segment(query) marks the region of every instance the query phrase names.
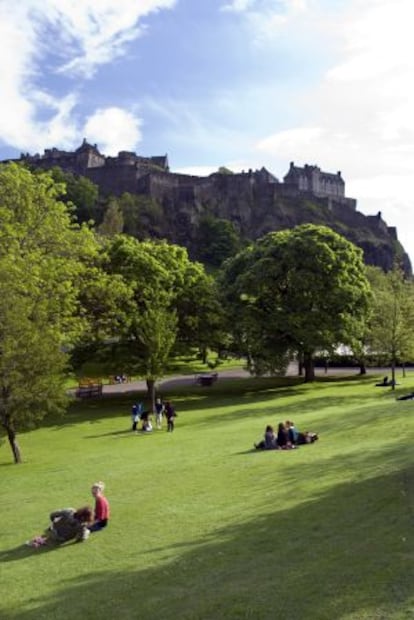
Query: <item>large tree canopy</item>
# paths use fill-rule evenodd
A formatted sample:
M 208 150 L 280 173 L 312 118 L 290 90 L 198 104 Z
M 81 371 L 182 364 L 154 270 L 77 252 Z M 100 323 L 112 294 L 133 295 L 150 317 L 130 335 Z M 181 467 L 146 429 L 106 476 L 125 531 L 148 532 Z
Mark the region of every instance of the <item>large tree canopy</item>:
M 270 233 L 226 263 L 220 280 L 223 299 L 230 317 L 238 347 L 247 354 L 253 372 L 260 373 L 283 368 L 293 353 L 303 357 L 307 381 L 314 378 L 312 355 L 319 349 L 331 349 L 340 343 L 346 344 L 361 330 L 368 304 L 369 286 L 365 276 L 361 250 L 338 234 L 326 227 L 308 224 L 276 233 Z
M 184 248 L 161 241 L 140 241 L 125 235 L 120 235 L 109 241 L 107 249 L 108 260 L 107 269 L 110 274 L 121 276 L 130 288 L 131 298 L 128 314 L 128 320 L 120 331 L 121 342 L 128 345 L 129 356 L 124 359 L 129 370 L 146 376 L 150 397 L 153 403 L 155 381 L 164 374 L 176 342 L 189 345 L 203 347 L 207 338 L 206 333 L 209 326 L 215 328 L 218 314 L 214 312 L 215 304 L 213 281 L 205 272 L 201 264 L 190 261 Z
M 63 384 L 66 361 L 64 345 L 75 339 L 85 324 L 78 307 L 78 287 L 88 261 L 95 254 L 96 246 L 91 231 L 76 224 L 67 208 L 58 198 L 65 189 L 54 182 L 48 173 L 34 174 L 19 166 L 11 164 L 0 167 L 0 422 L 6 431 L 16 463 L 22 460 L 16 438 L 16 431 L 29 428 L 49 412 L 61 410 L 65 400 Z

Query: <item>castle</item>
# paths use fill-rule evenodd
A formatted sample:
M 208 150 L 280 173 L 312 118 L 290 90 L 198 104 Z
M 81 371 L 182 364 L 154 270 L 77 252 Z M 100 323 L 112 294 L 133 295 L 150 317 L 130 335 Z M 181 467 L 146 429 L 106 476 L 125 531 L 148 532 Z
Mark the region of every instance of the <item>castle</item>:
M 172 189 L 181 188 L 183 194 L 189 195 L 190 188 L 205 185 L 206 179 L 213 180 L 215 176 L 222 173 L 214 173 L 208 177 L 197 177 L 170 172 L 167 155 L 147 157 L 138 156 L 135 152 L 120 151 L 116 157 L 105 156 L 100 153 L 96 144 L 92 145 L 85 140 L 75 151 L 68 152 L 56 148 L 46 149 L 42 155 L 21 154 L 20 160 L 41 168 L 48 169 L 57 166 L 68 172 L 87 177 L 98 185 L 104 193 L 118 195 L 124 192 L 143 193 L 148 189 L 148 184 L 144 179 L 149 175 L 157 175 L 159 181 L 163 186 L 168 178 Z M 306 164 L 303 168 L 296 166 L 291 161 L 289 171 L 284 177 L 283 184 L 264 168 L 260 170 L 229 174 L 233 183 L 238 179 L 248 178 L 250 184 L 267 184 L 274 187 L 277 183 L 277 194 L 291 196 L 297 192 L 306 195 L 335 200 L 355 209 L 357 201 L 345 197 L 345 184 L 340 172 L 334 174 L 323 172 L 316 166 L 310 166 Z
M 128 193 L 148 197 L 159 205 L 163 220 L 151 234 L 164 237 L 194 251 L 196 242 L 195 231 L 204 214 L 231 221 L 243 239 L 256 239 L 271 231 L 283 230 L 306 222 L 328 225 L 364 249 L 365 262 L 390 269 L 397 254 L 403 257 L 405 272 L 412 273 L 409 258 L 399 244 L 395 227 L 388 227 L 380 215 L 365 216 L 357 210 L 357 200 L 346 196 L 344 180 L 340 172 L 328 173 L 313 165 L 297 166 L 292 162 L 282 182 L 264 168 L 236 173 L 223 169 L 204 177 L 170 172 L 168 156 L 143 157 L 128 151 L 121 151 L 114 157 L 101 155 L 96 144 L 90 144 L 85 140 L 75 151 L 65 151 L 54 148 L 45 150 L 42 155 L 21 154 L 19 161 L 37 168 L 49 169 L 55 166 L 73 174 L 85 176 L 98 186 L 101 197 Z

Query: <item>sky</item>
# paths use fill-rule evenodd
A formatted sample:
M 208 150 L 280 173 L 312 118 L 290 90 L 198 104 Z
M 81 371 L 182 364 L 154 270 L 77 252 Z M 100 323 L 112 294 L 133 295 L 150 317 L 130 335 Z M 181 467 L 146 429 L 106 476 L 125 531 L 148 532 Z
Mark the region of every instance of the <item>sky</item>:
M 107 156 L 125 149 L 144 156 L 168 155 L 171 171 L 206 175 L 224 165 L 234 171 L 265 167 L 282 181 L 291 163 L 316 165 L 326 172 L 341 172 L 346 184 L 346 195 L 358 199 L 358 210 L 367 215 L 380 212 L 387 225 L 397 227 L 398 237 L 414 264 L 414 193 L 411 189 L 414 167 L 414 39 L 412 32 L 414 1 L 407 0 L 0 0 L 0 159 L 19 157 L 21 153 L 42 153 L 47 148 L 76 149 L 85 138 Z

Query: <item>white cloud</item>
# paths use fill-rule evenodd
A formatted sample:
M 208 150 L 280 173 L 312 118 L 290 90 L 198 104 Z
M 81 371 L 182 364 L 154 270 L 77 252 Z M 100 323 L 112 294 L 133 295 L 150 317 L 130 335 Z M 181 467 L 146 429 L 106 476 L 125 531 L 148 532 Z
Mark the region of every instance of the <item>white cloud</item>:
M 75 114 L 81 80 L 92 76 L 98 67 L 125 52 L 127 43 L 138 36 L 142 30 L 141 20 L 151 12 L 173 7 L 177 0 L 116 0 L 84 0 L 77 2 L 70 0 L 25 0 L 21 2 L 2 0 L 0 4 L 0 38 L 2 42 L 2 53 L 0 57 L 0 141 L 20 149 L 30 151 L 43 149 L 46 143 L 65 148 L 72 146 L 79 141 L 81 122 Z M 68 93 L 61 95 L 53 94 L 40 85 L 53 69 L 68 79 L 77 76 L 77 82 L 69 82 Z M 125 112 L 125 118 L 130 118 L 131 112 Z M 139 137 L 139 131 L 130 133 Z
M 358 198 L 358 208 L 364 212 L 381 212 L 389 225 L 397 225 L 400 240 L 414 259 L 414 244 L 409 231 L 414 229 L 414 208 L 408 207 L 414 166 L 414 91 L 412 87 L 412 77 L 414 70 L 414 41 L 411 30 L 414 7 L 411 0 L 394 0 L 393 4 L 386 0 L 353 0 L 348 2 L 343 16 L 336 14 L 336 22 L 329 21 L 329 38 L 338 41 L 334 65 L 330 67 L 321 83 L 301 95 L 303 122 L 299 125 L 264 137 L 256 143 L 256 149 L 266 157 L 268 167 L 281 165 L 281 154 L 286 159 L 303 160 L 297 164 L 314 163 L 329 171 L 342 170 L 347 184 L 347 194 Z
M 236 12 L 243 12 L 247 10 L 252 3 L 252 0 L 231 0 L 233 1 L 229 3 L 222 6 L 221 9 L 223 11 Z
M 301 11 L 307 8 L 309 0 L 232 0 L 229 3 L 222 5 L 221 10 L 224 11 L 242 12 L 269 13 L 279 13 L 283 12 L 290 13 Z
M 296 19 L 299 15 L 306 12 L 309 7 L 309 0 L 232 0 L 231 2 L 223 5 L 220 10 L 238 14 L 244 18 L 249 35 L 255 43 L 269 42 L 282 28 L 287 26 L 291 21 Z
M 88 77 L 92 75 L 99 65 L 107 63 L 124 52 L 126 44 L 141 34 L 142 29 L 139 23 L 141 19 L 151 12 L 174 7 L 176 0 L 116 0 L 84 0 L 77 2 L 70 0 L 44 0 L 39 18 L 45 19 L 58 30 L 63 30 L 66 41 L 64 52 L 68 59 L 59 69 L 63 72 L 71 71 Z
M 115 155 L 121 150 L 134 150 L 137 143 L 141 140 L 140 121 L 132 114 L 116 107 L 112 107 L 104 109 L 98 109 L 87 121 L 84 127 L 84 134 L 87 138 L 88 142 L 97 142 L 101 152 L 107 155 Z

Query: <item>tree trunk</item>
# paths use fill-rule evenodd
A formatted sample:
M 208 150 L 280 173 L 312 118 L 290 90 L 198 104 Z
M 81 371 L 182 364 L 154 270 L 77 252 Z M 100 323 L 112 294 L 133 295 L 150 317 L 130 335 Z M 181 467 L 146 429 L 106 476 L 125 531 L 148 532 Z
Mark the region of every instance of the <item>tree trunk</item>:
M 395 388 L 395 360 L 393 357 L 391 367 L 391 388 L 394 392 Z
M 147 378 L 146 381 L 149 400 L 151 404 L 151 410 L 153 414 L 155 411 L 155 380 L 152 378 Z
M 359 374 L 362 375 L 366 375 L 367 373 L 365 362 L 360 362 L 360 370 Z
M 303 354 L 301 351 L 298 355 L 298 376 L 303 376 L 304 363 L 303 360 Z
M 203 347 L 205 346 L 201 347 L 200 348 L 200 355 L 202 363 L 205 364 L 207 363 L 208 352 L 207 347 Z
M 8 438 L 11 449 L 13 454 L 14 462 L 17 464 L 21 463 L 22 461 L 20 449 L 16 440 L 16 433 L 10 421 L 6 418 L 4 423 L 4 427 L 7 433 Z
M 303 358 L 303 363 L 305 371 L 305 382 L 310 382 L 314 381 L 315 377 L 314 364 L 312 354 L 313 353 L 305 352 Z

